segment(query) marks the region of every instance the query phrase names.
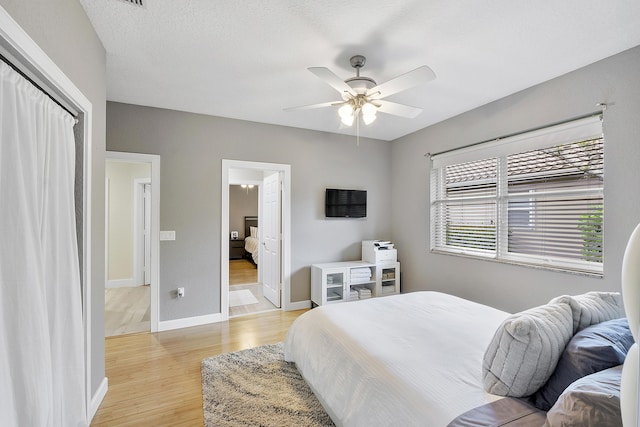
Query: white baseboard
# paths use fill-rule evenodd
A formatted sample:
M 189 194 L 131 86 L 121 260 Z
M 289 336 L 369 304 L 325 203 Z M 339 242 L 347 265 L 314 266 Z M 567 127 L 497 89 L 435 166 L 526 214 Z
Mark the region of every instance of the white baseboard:
M 129 278 L 127 279 L 123 279 L 107 280 L 106 284 L 106 288 L 111 288 L 130 287 L 137 286 L 134 282 L 133 278 Z
M 108 380 L 105 376 L 102 381 L 91 400 L 89 410 L 89 422 L 91 422 L 98 410 L 100 405 L 105 397 L 108 389 Z
M 166 331 L 170 330 L 202 325 L 207 324 L 219 322 L 223 321 L 222 314 L 220 313 L 213 314 L 186 318 L 164 321 L 160 321 L 158 325 L 158 331 Z
M 311 308 L 311 301 L 309 300 L 304 300 L 306 301 L 302 301 L 292 302 L 286 305 L 287 306 L 283 309 L 286 311 L 291 311 L 305 309 Z

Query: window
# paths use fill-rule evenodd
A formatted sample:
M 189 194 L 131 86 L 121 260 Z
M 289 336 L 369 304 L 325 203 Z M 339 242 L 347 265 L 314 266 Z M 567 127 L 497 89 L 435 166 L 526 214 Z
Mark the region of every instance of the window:
M 600 116 L 594 116 L 495 141 L 479 144 L 433 156 L 433 166 L 431 174 L 431 251 L 441 252 L 599 275 L 603 272 L 603 176 L 604 141 Z

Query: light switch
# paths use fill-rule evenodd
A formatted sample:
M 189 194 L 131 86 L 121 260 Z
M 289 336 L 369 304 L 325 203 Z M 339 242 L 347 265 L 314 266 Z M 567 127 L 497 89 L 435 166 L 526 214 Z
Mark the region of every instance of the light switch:
M 174 231 L 160 231 L 160 241 L 164 241 L 175 240 L 176 238 L 176 232 Z

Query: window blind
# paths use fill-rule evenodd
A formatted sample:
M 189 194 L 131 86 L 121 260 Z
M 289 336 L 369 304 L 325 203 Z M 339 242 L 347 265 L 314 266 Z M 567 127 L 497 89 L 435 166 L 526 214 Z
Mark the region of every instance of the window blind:
M 603 270 L 603 228 L 604 142 L 600 117 L 585 119 L 535 131 L 512 138 L 508 141 L 493 142 L 447 154 L 434 159 L 431 177 L 431 250 L 574 271 L 601 274 Z

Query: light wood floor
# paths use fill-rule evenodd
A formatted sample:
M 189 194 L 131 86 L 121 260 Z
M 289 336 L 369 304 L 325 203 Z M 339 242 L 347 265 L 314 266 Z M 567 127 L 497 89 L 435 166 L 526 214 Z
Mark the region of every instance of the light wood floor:
M 157 333 L 145 333 L 110 337 L 105 340 L 106 373 L 109 384 L 108 392 L 91 425 L 96 426 L 203 426 L 200 364 L 203 358 L 282 341 L 291 323 L 306 310 L 290 312 L 276 311 L 262 314 L 240 317 L 214 324 Z
M 105 336 L 111 336 L 150 331 L 150 286 L 135 286 L 137 287 L 105 288 Z M 229 282 L 236 290 L 249 289 L 259 301 L 259 304 L 255 304 L 230 308 L 229 316 L 234 316 L 262 312 L 276 307 L 263 297 L 261 287 L 247 285 L 257 283 L 257 267 L 245 258 L 239 260 L 230 260 L 229 269 Z
M 150 286 L 137 286 L 133 287 L 105 288 L 105 336 L 109 336 L 150 331 Z
M 229 285 L 233 286 L 233 285 L 257 283 L 258 271 L 255 265 L 245 259 L 229 260 Z

